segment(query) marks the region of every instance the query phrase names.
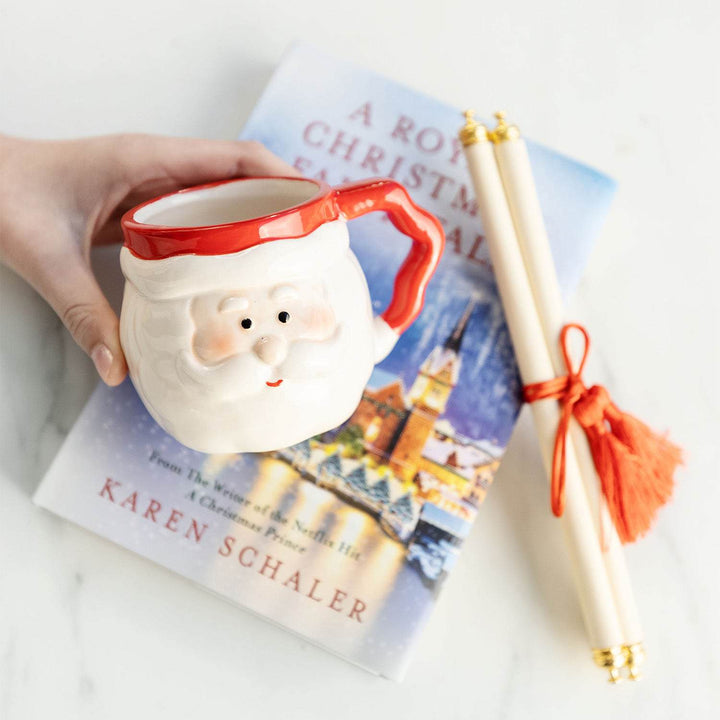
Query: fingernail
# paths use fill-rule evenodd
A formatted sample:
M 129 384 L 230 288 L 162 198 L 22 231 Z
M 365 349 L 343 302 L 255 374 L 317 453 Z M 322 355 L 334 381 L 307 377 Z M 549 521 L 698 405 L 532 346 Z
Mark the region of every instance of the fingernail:
M 93 348 L 90 355 L 98 373 L 104 382 L 107 382 L 108 375 L 113 363 L 113 356 L 108 347 L 104 344 L 100 343 Z

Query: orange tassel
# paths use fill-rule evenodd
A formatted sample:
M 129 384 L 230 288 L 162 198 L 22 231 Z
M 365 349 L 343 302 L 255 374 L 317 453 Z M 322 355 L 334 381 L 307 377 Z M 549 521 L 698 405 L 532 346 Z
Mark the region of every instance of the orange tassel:
M 673 489 L 673 473 L 682 460 L 682 451 L 665 437 L 656 434 L 636 418 L 620 411 L 611 400 L 605 388 L 598 385 L 588 388 L 582 383 L 581 375 L 588 356 L 590 341 L 587 331 L 581 325 L 569 324 L 563 327 L 560 337 L 561 348 L 568 372 L 567 376 L 529 385 L 524 388 L 524 398 L 528 402 L 557 397 L 562 407 L 561 418 L 556 436 L 551 483 L 553 512 L 560 517 L 564 507 L 565 444 L 571 414 L 575 417 L 586 433 L 595 465 L 613 522 L 623 543 L 632 542 L 646 533 L 652 524 L 658 509 L 670 499 Z M 583 357 L 577 371 L 573 369 L 567 345 L 567 335 L 571 329 L 578 329 L 584 336 L 585 346 Z

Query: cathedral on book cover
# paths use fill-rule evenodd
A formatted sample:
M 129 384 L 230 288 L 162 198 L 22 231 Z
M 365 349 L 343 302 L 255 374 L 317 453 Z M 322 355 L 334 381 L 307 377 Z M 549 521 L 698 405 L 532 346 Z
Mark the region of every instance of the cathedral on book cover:
M 421 366 L 408 394 L 400 378 L 387 377 L 388 382 L 382 386 L 366 388 L 359 406 L 346 425 L 362 429 L 367 454 L 382 462 L 386 462 L 397 478 L 411 482 L 426 473 L 432 474 L 444 485 L 454 488 L 458 496 L 477 504 L 483 497 L 487 479 L 487 470 L 492 471 L 486 457 L 478 458 L 478 453 L 463 452 L 463 444 L 458 444 L 452 429 L 438 422 L 443 415 L 449 399 L 458 382 L 461 362 L 460 349 L 467 324 L 476 302 L 470 300 L 452 332 L 442 345 L 436 346 Z

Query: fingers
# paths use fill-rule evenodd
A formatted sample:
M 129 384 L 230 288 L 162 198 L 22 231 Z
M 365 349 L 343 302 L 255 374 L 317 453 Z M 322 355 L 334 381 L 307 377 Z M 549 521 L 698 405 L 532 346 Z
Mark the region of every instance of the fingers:
M 105 162 L 122 169 L 124 180 L 124 190 L 117 206 L 93 233 L 92 242 L 96 245 L 112 244 L 122 242 L 123 238 L 119 220 L 125 211 L 146 200 L 192 185 L 244 176 L 282 176 L 299 177 L 300 173 L 256 141 L 224 141 L 144 135 L 109 136 L 105 139 L 111 149 L 112 157 Z
M 93 275 L 91 270 L 79 259 L 59 268 L 57 272 L 41 281 L 38 288 L 62 320 L 79 346 L 90 356 L 102 380 L 110 386 L 118 385 L 126 376 L 127 368 L 119 337 L 119 322 Z
M 245 175 L 262 175 L 300 177 L 299 171 L 284 161 L 265 147 L 262 143 L 255 141 L 239 141 L 229 143 L 232 145 L 243 144 L 243 156 L 239 161 L 237 167 L 238 174 Z
M 161 184 L 169 185 L 164 190 L 169 191 L 177 187 L 248 175 L 299 176 L 299 172 L 271 152 L 260 143 L 253 141 L 224 141 L 142 135 L 122 136 L 118 147 L 130 187 L 136 189 L 154 184 L 156 192 Z

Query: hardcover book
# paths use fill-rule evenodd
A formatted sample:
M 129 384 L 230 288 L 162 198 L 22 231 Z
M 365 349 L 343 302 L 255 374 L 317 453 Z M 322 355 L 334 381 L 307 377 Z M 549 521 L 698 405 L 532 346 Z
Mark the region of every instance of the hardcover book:
M 270 454 L 206 455 L 185 448 L 165 433 L 147 413 L 129 381 L 117 388 L 97 387 L 33 498 L 39 505 L 128 548 L 374 672 L 400 680 L 419 633 L 453 567 L 492 480 L 520 408 L 520 382 L 457 135 L 461 112 L 371 72 L 329 56 L 309 46 L 297 45 L 284 57 L 240 137 L 259 140 L 307 176 L 334 184 L 372 176 L 392 177 L 407 186 L 415 201 L 440 217 L 448 239 L 441 264 L 429 287 L 424 311 L 374 372 L 352 417 L 339 428 Z M 606 176 L 532 143 L 530 152 L 561 282 L 566 292 L 576 284 L 615 187 Z M 386 306 L 392 293 L 390 267 L 399 267 L 408 243 L 383 217 L 374 214 L 350 223 L 351 245 L 366 274 L 376 313 Z

